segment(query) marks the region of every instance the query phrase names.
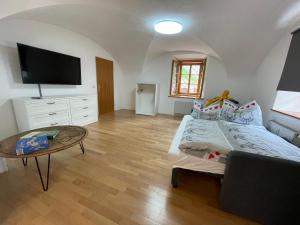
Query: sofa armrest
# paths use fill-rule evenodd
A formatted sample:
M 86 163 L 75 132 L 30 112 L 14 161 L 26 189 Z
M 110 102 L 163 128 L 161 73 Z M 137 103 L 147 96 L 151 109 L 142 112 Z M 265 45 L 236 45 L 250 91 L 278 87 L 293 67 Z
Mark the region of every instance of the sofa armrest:
M 228 155 L 223 183 L 221 189 L 220 202 L 221 208 L 232 213 L 252 219 L 264 224 L 300 224 L 300 163 L 292 161 L 243 152 L 237 151 L 233 151 Z

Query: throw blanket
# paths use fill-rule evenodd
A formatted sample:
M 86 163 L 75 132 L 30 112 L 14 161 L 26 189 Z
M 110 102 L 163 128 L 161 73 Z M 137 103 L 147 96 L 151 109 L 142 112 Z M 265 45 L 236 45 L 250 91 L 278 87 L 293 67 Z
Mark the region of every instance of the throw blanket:
M 211 121 L 207 120 L 195 119 L 196 120 L 191 120 L 187 122 L 179 147 L 179 149 L 189 154 L 200 157 L 206 159 L 213 160 L 218 162 L 225 163 L 226 154 L 233 149 L 233 148 L 224 135 L 221 129 L 220 129 L 217 121 Z

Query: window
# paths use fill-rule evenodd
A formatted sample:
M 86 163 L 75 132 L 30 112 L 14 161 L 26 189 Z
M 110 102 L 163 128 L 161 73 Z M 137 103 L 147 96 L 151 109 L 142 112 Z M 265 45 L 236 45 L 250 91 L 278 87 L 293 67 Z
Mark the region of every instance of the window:
M 300 92 L 300 84 L 299 86 L 300 80 L 299 72 L 300 66 L 299 62 L 300 50 L 300 28 L 292 33 L 293 35 L 290 46 L 287 56 L 286 60 L 282 73 L 277 89 L 279 91 L 296 92 Z
M 170 90 L 170 96 L 179 97 L 201 98 L 203 94 L 203 88 L 205 73 L 206 59 L 199 60 L 173 60 L 172 65 L 172 72 Z
M 300 92 L 279 91 L 278 91 L 276 96 L 275 101 L 273 106 L 272 111 L 300 119 Z
M 277 88 L 277 94 L 274 105 L 272 110 L 276 112 L 299 119 L 300 119 L 300 88 L 299 84 L 300 80 L 299 73 L 300 65 L 299 67 L 300 45 L 300 28 L 292 33 L 293 36 L 287 56 L 283 71 Z

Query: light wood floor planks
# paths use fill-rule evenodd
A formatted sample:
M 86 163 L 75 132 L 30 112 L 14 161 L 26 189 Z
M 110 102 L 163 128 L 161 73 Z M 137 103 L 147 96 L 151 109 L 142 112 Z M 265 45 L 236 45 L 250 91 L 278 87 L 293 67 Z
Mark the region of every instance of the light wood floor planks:
M 0 175 L 0 224 L 11 225 L 109 225 L 122 224 L 126 225 L 145 224 L 150 225 L 154 224 L 177 225 L 181 224 L 218 225 L 223 224 L 229 225 L 240 224 L 249 225 L 254 223 L 222 211 L 218 207 L 218 197 L 220 186 L 218 179 L 196 173 L 188 172 L 180 173 L 180 188 L 174 189 L 170 186 L 171 165 L 172 159 L 167 154 L 169 145 L 181 120 L 166 116 L 149 117 L 145 116 L 136 116 L 130 111 L 121 110 L 112 114 L 102 115 L 100 122 L 87 126 L 89 134 L 85 142 L 86 154 L 82 155 L 79 146 L 52 155 L 49 190 L 43 193 L 33 158 L 29 160 L 27 169 L 23 167 L 21 160 L 8 160 L 9 172 Z M 46 157 L 40 162 L 45 173 Z

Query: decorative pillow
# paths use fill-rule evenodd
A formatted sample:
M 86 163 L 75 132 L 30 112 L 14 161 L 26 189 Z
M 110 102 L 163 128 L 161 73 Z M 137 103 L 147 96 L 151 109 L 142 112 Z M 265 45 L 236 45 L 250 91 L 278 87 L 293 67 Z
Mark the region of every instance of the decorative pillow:
M 220 103 L 216 103 L 218 104 L 214 104 L 202 109 L 201 110 L 200 115 L 200 119 L 213 120 L 218 120 L 219 118 L 220 113 L 221 109 Z
M 240 107 L 239 106 L 239 110 L 248 110 L 258 107 L 256 106 L 260 107 L 259 106 L 256 102 L 255 100 L 252 101 Z
M 239 107 L 236 111 L 234 111 L 233 119 L 230 121 L 236 123 L 248 125 L 253 125 L 262 126 L 263 123 L 262 118 L 262 112 L 260 107 L 256 102 L 254 99 L 253 101 L 252 101 L 248 103 L 243 106 Z
M 203 100 L 194 100 L 193 106 L 193 110 L 191 114 L 191 116 L 195 119 L 200 119 L 200 116 L 201 110 L 203 106 Z
M 233 110 L 239 109 L 238 108 L 238 104 L 236 104 L 230 100 L 226 99 L 225 99 L 223 104 L 223 108 L 225 105 L 225 107 L 230 108 Z
M 234 114 L 234 111 L 238 109 L 238 105 L 237 105 L 229 100 L 225 99 L 221 110 L 220 113 L 220 119 L 223 120 L 229 121 L 231 122 L 234 118 L 233 119 Z

